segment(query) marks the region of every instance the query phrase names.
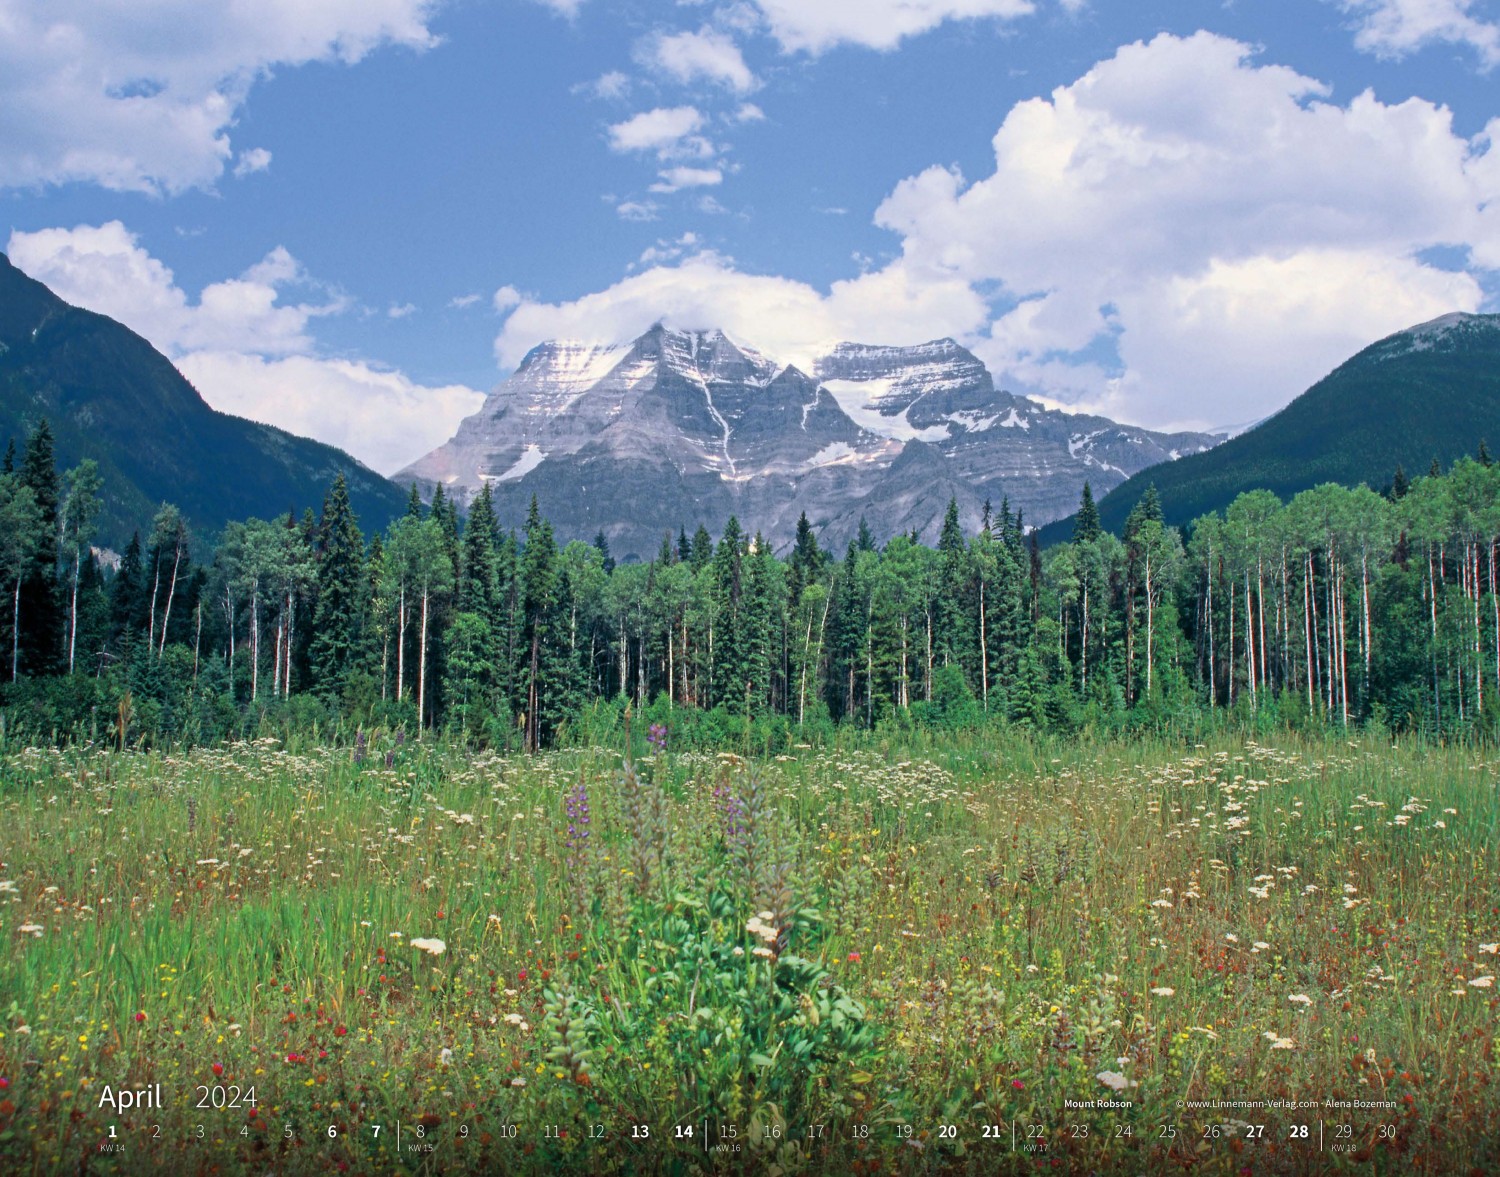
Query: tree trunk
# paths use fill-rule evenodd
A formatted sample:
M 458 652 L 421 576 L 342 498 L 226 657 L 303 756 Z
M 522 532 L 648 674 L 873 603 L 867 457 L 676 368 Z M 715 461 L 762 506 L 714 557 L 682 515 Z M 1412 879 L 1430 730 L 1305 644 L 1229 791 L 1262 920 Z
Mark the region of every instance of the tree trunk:
M 174 565 L 169 588 L 169 594 L 164 608 L 162 629 L 158 657 L 164 652 L 164 648 L 167 638 L 169 617 L 175 594 L 175 586 L 177 581 L 181 558 L 182 546 L 179 541 L 174 552 Z
M 1435 718 L 1435 724 L 1441 726 L 1441 705 L 1438 660 L 1438 641 L 1436 597 L 1433 561 L 1433 546 L 1428 543 L 1428 564 L 1429 576 L 1428 591 L 1430 606 L 1431 636 L 1431 649 Z
M 981 576 L 980 581 L 979 620 L 980 624 L 982 684 L 983 711 L 988 715 L 988 664 L 986 610 L 986 587 L 985 580 Z
M 1088 602 L 1088 586 L 1085 578 L 1083 585 L 1082 593 L 1081 640 L 1081 683 L 1080 694 L 1086 696 L 1087 692 L 1088 668 L 1088 641 L 1090 620 Z
M 13 601 L 13 639 L 12 662 L 12 683 L 18 680 L 20 592 L 23 576 L 18 572 L 16 579 Z
M 1247 683 L 1250 693 L 1252 712 L 1257 708 L 1257 682 L 1255 648 L 1255 629 L 1249 580 L 1247 568 L 1244 581 L 1246 612 L 1246 641 Z
M 258 580 L 252 583 L 251 596 L 252 613 L 251 624 L 252 658 L 252 703 L 258 699 L 259 636 Z
M 68 671 L 70 675 L 74 672 L 77 625 L 77 602 L 81 560 L 75 551 L 75 566 L 73 572 L 71 591 L 68 660 Z
M 1213 583 L 1212 548 L 1210 543 L 1206 561 L 1206 602 L 1208 645 L 1208 663 L 1210 694 L 1210 706 L 1217 705 L 1214 622 L 1212 591 Z
M 1145 574 L 1145 586 L 1147 613 L 1147 635 L 1146 658 L 1147 663 L 1146 692 L 1147 698 L 1151 696 L 1153 679 L 1154 629 L 1154 596 L 1152 588 L 1151 558 L 1148 550 L 1146 557 Z
M 420 643 L 420 661 L 418 671 L 419 680 L 418 689 L 418 722 L 419 732 L 426 724 L 425 698 L 425 681 L 427 666 L 427 642 L 430 592 L 424 583 L 421 600 Z
M 153 589 L 149 612 L 148 627 L 148 650 L 154 649 L 156 641 L 155 633 L 156 607 L 159 588 L 160 555 L 158 551 L 153 574 Z
M 404 697 L 404 638 L 407 621 L 407 613 L 405 587 L 404 583 L 400 586 L 398 598 L 397 667 L 397 701 L 400 702 Z

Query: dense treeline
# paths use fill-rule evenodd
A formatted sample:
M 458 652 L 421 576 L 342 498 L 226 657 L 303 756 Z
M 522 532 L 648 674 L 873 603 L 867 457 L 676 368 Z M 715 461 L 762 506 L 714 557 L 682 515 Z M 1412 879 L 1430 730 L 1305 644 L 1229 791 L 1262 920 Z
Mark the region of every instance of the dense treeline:
M 1211 720 L 1225 709 L 1259 723 L 1379 724 L 1447 733 L 1489 730 L 1500 696 L 1500 473 L 1485 454 L 1411 482 L 1399 471 L 1385 494 L 1324 484 L 1283 504 L 1267 490 L 1241 495 L 1224 514 L 1198 518 L 1184 535 L 1164 525 L 1154 492 L 1140 499 L 1118 539 L 1103 530 L 1086 486 L 1073 541 L 1043 552 L 1005 503 L 967 537 L 951 504 L 935 549 L 901 534 L 880 547 L 864 527 L 842 554 L 822 551 L 805 517 L 784 560 L 731 517 L 716 542 L 706 530 L 665 536 L 654 561 L 615 566 L 603 537 L 560 547 L 535 502 L 520 534 L 498 527 L 487 488 L 463 519 L 440 486 L 428 503 L 413 488 L 406 516 L 366 542 L 340 476 L 317 513 L 230 524 L 211 551 L 196 551 L 190 523 L 169 503 L 107 568 L 91 544 L 102 488 L 91 461 L 59 475 L 44 422 L 0 473 L 0 572 L 8 669 L 2 715 L 12 733 L 122 741 L 195 741 L 253 732 L 268 723 L 445 727 L 490 744 L 536 748 L 616 717 L 625 702 L 690 739 L 735 738 L 753 724 L 768 738 L 808 738 L 834 726 L 1014 724 L 1053 730 Z

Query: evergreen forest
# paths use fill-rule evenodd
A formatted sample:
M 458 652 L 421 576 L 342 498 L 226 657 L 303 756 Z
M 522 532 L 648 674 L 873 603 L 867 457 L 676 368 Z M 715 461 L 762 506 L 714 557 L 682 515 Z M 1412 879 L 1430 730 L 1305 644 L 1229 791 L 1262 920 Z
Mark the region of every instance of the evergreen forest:
M 208 547 L 181 511 L 168 502 L 117 557 L 96 547 L 102 479 L 92 460 L 59 472 L 46 421 L 6 452 L 0 483 L 0 588 L 5 661 L 0 707 L 7 733 L 30 739 L 111 741 L 121 747 L 191 744 L 273 730 L 443 729 L 485 747 L 530 749 L 597 738 L 617 726 L 627 705 L 687 745 L 711 747 L 752 739 L 763 750 L 825 737 L 837 729 L 1010 726 L 1053 732 L 1198 729 L 1225 721 L 1262 728 L 1376 725 L 1443 736 L 1490 732 L 1500 711 L 1500 473 L 1486 451 L 1411 480 L 1399 468 L 1384 493 L 1326 483 L 1284 501 L 1256 490 L 1180 529 L 1166 525 L 1153 489 L 1137 501 L 1118 537 L 1104 530 L 1087 485 L 1071 540 L 1045 549 L 1005 502 L 966 535 L 951 504 L 936 548 L 901 534 L 880 545 L 865 527 L 843 552 L 822 550 L 805 515 L 784 558 L 730 517 L 720 533 L 666 534 L 650 563 L 615 564 L 604 537 L 560 545 L 538 502 L 520 532 L 500 528 L 486 488 L 463 517 L 440 485 L 427 502 L 413 486 L 406 514 L 382 534 L 363 535 L 340 475 L 316 511 L 229 523 Z

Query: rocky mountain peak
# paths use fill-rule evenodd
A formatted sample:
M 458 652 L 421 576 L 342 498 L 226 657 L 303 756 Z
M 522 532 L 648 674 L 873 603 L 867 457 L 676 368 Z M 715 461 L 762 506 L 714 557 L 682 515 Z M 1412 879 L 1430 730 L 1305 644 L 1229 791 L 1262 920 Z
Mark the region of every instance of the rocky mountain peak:
M 678 329 L 658 323 L 627 344 L 555 341 L 537 346 L 449 441 L 397 477 L 444 484 L 461 498 L 488 483 L 502 519 L 521 518 L 534 492 L 563 537 L 590 538 L 602 528 L 618 556 L 653 553 L 664 530 L 721 525 L 730 512 L 779 546 L 789 541 L 803 510 L 828 543 L 842 542 L 863 517 L 883 539 L 899 531 L 935 529 L 949 498 L 958 498 L 966 524 L 976 528 L 983 500 L 1007 498 L 1038 523 L 1073 509 L 1086 478 L 1101 492 L 1146 465 L 1210 446 L 1218 439 L 1201 435 L 1159 435 L 1096 418 L 1071 417 L 998 389 L 981 360 L 950 337 L 908 347 L 844 342 L 813 363 L 811 376 L 731 338 L 718 328 Z

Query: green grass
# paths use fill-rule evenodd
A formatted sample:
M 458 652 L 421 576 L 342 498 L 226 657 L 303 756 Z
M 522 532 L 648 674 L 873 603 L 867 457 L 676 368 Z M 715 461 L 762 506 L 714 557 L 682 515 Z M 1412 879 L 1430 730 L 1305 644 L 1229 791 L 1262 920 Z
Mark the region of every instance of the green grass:
M 1497 1014 L 1500 926 L 1500 758 L 1470 749 L 1283 738 L 1273 745 L 1064 744 L 958 739 L 932 748 L 800 749 L 749 766 L 730 756 L 660 755 L 622 782 L 619 756 L 603 749 L 511 759 L 377 740 L 361 766 L 347 749 L 284 750 L 274 740 L 174 755 L 48 750 L 4 753 L 0 775 L 0 1157 L 8 1173 L 100 1172 L 801 1171 L 986 1173 L 1037 1168 L 1027 1137 L 1063 1167 L 1218 1173 L 1492 1171 L 1500 1166 Z M 103 1089 L 160 1083 L 166 1107 L 119 1112 L 97 1106 Z M 256 1109 L 197 1109 L 198 1085 L 256 1088 Z M 591 808 L 587 848 L 569 848 L 564 796 L 583 785 Z M 1323 1100 L 1389 1101 L 1390 1109 L 1339 1109 Z M 704 1127 L 739 1153 L 705 1153 Z M 1191 1107 L 1211 1100 L 1264 1102 L 1262 1108 Z M 414 938 L 442 939 L 440 956 L 411 947 Z M 1129 1109 L 1066 1106 L 1113 1097 Z M 99 1153 L 112 1125 L 124 1153 Z

